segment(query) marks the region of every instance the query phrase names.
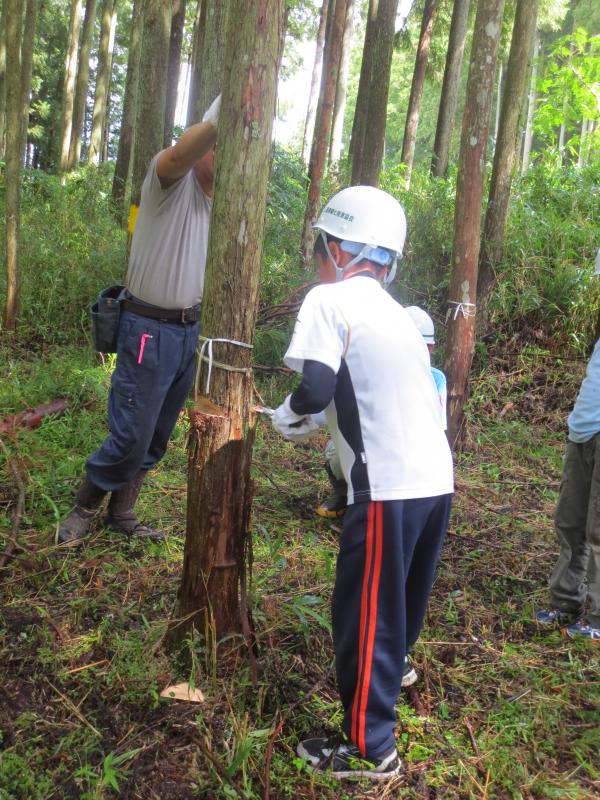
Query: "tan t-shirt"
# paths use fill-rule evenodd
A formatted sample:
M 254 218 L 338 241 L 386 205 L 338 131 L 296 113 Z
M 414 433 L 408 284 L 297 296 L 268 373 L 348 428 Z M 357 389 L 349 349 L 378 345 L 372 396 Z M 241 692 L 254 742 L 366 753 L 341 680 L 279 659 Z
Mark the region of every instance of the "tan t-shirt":
M 202 299 L 212 200 L 203 193 L 193 170 L 169 187 L 163 190 L 156 172 L 156 165 L 160 153 L 153 158 L 142 187 L 141 201 L 132 241 L 127 278 L 127 288 L 134 296 L 147 303 L 167 309 L 186 308 L 199 303 Z

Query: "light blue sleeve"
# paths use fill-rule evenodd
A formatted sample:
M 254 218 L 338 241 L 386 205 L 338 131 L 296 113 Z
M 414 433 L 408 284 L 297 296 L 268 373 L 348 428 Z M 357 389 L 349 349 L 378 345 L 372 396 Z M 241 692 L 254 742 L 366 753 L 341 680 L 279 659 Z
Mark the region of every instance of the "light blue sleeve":
M 435 382 L 440 403 L 440 413 L 443 429 L 447 431 L 447 413 L 446 409 L 447 403 L 447 383 L 445 374 L 440 370 L 434 367 L 431 367 L 431 372 Z

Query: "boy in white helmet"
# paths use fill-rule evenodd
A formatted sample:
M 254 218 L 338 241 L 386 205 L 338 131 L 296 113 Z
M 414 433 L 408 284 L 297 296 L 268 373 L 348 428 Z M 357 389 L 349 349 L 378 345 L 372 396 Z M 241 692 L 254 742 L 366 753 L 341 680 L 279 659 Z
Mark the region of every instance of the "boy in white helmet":
M 316 508 L 316 514 L 325 518 L 340 518 L 345 514 L 347 507 L 347 485 L 343 475 L 341 464 L 333 440 L 329 440 L 325 449 L 326 462 L 325 467 L 333 493 Z M 418 306 L 410 306 L 405 308 L 421 334 L 431 355 L 435 343 L 434 324 L 428 313 Z M 435 382 L 440 404 L 440 414 L 444 430 L 447 429 L 446 409 L 447 403 L 447 382 L 444 373 L 440 370 L 432 366 L 431 372 Z M 324 413 L 315 420 L 326 425 Z
M 333 635 L 339 691 L 344 711 L 343 736 L 307 739 L 299 744 L 297 753 L 316 769 L 330 769 L 335 777 L 366 777 L 384 781 L 401 770 L 394 735 L 396 709 L 406 652 L 419 635 L 450 510 L 453 487 L 452 459 L 439 416 L 439 403 L 431 376 L 429 355 L 422 338 L 406 311 L 383 290 L 381 280 L 391 281 L 405 241 L 406 221 L 402 208 L 392 196 L 372 187 L 356 186 L 341 191 L 328 202 L 314 228 L 320 232 L 314 250 L 322 284 L 309 292 L 301 308 L 284 363 L 303 374 L 300 385 L 274 413 L 273 426 L 290 440 L 307 437 L 319 427 L 310 416 L 324 410 L 348 488 L 348 506 L 341 535 L 332 608 Z

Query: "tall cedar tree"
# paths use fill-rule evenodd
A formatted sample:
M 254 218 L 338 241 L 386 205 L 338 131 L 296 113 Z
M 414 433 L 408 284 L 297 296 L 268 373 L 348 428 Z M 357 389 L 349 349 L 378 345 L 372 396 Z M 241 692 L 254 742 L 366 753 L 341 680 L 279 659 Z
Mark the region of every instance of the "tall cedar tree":
M 165 114 L 164 137 L 164 148 L 172 145 L 173 132 L 179 82 L 182 44 L 186 12 L 186 0 L 173 0 L 172 16 L 168 67 L 167 92 Z
M 329 10 L 325 41 L 322 74 L 308 174 L 309 187 L 301 240 L 301 250 L 305 266 L 309 266 L 312 260 L 312 251 L 313 235 L 312 226 L 316 218 L 321 195 L 321 186 L 324 173 L 331 127 L 342 41 L 346 16 L 347 0 L 331 0 L 332 5 Z
M 521 164 L 521 174 L 528 172 L 533 139 L 533 123 L 535 108 L 537 101 L 537 86 L 538 58 L 540 47 L 540 37 L 539 32 L 536 32 L 534 42 L 533 61 L 531 71 L 530 88 L 528 96 L 526 124 L 525 129 L 523 147 L 523 154 Z
M 7 53 L 11 54 L 11 69 L 7 70 L 6 79 L 6 137 L 5 198 L 6 229 L 5 248 L 6 280 L 6 302 L 4 312 L 4 328 L 9 331 L 15 330 L 20 310 L 20 203 L 21 181 L 21 40 L 22 0 L 3 0 L 6 7 L 6 18 L 5 37 Z
M 485 175 L 486 153 L 498 47 L 501 35 L 504 0 L 478 0 L 463 119 L 455 205 L 454 238 L 445 361 L 445 369 L 448 381 L 448 437 L 452 446 L 456 443 L 460 429 L 475 341 L 475 312 L 477 297 L 478 260 L 480 247 L 481 209 Z
M 470 0 L 454 0 L 445 67 L 437 121 L 431 168 L 432 176 L 441 177 L 446 174 L 448 167 L 449 155 L 458 98 L 458 93 L 469 14 Z
M 169 47 L 171 24 L 171 0 L 144 0 L 142 45 L 140 59 L 138 92 L 131 195 L 132 214 L 130 214 L 130 233 L 135 219 L 135 209 L 139 206 L 142 184 L 152 158 L 162 149 L 164 133 L 164 120 Z
M 196 33 L 187 120 L 187 124 L 190 125 L 201 120 L 205 111 L 221 90 L 225 65 L 224 58 L 231 0 L 202 0 L 200 14 L 196 28 Z
M 91 48 L 93 39 L 96 10 L 96 0 L 86 0 L 85 15 L 81 36 L 73 112 L 73 120 L 68 162 L 68 169 L 72 170 L 76 168 L 80 161 L 89 79 L 89 64 Z
M 116 164 L 112 187 L 112 201 L 115 213 L 119 222 L 123 223 L 126 186 L 131 173 L 133 146 L 136 122 L 143 16 L 143 0 L 134 0 L 129 45 L 126 82 Z
M 21 112 L 20 151 L 22 159 L 26 152 L 29 123 L 30 96 L 33 64 L 33 54 L 38 5 L 38 0 L 26 0 L 25 7 L 25 13 L 21 52 Z
M 109 95 L 110 75 L 116 26 L 117 0 L 104 0 L 102 11 L 102 21 L 98 59 L 98 65 L 89 149 L 88 156 L 88 164 L 98 164 L 101 159 L 103 136 L 105 127 Z
M 433 28 L 438 6 L 438 0 L 425 0 L 420 32 L 405 125 L 401 157 L 401 161 L 405 166 L 405 179 L 408 187 L 410 182 L 415 150 L 421 103 L 425 81 L 427 64 L 432 38 Z
M 312 72 L 308 104 L 303 136 L 302 151 L 303 160 L 307 163 L 311 152 L 316 110 L 322 71 L 323 55 L 326 28 L 327 24 L 328 10 L 330 4 L 330 0 L 323 0 L 321 7 L 316 43 L 315 57 Z
M 495 280 L 496 268 L 502 258 L 509 208 L 510 193 L 519 144 L 519 122 L 525 94 L 529 60 L 531 56 L 537 20 L 537 0 L 518 0 L 515 15 L 504 89 L 502 100 L 489 194 L 485 220 L 479 271 L 478 289 L 479 319 L 478 328 L 482 330 L 482 320 L 486 319 L 485 306 Z
M 7 3 L 3 1 L 0 16 L 0 160 L 4 160 L 5 147 L 6 113 L 6 7 Z
M 341 49 L 339 70 L 337 80 L 333 113 L 329 158 L 330 164 L 340 161 L 342 146 L 344 121 L 346 105 L 349 71 L 354 29 L 355 0 L 348 0 L 345 25 Z
M 276 91 L 278 58 L 284 13 L 284 0 L 264 0 L 250 3 L 246 0 L 233 0 L 226 53 L 215 190 L 203 302 L 203 335 L 252 343 L 257 309 Z M 216 343 L 218 361 L 236 368 L 235 372 L 213 367 L 209 396 L 198 398 L 190 411 L 191 429 L 189 450 L 188 513 L 182 580 L 173 623 L 166 639 L 171 648 L 182 643 L 193 625 L 203 634 L 212 623 L 217 640 L 230 633 L 244 631 L 249 642 L 250 635 L 245 596 L 244 565 L 253 491 L 250 473 L 256 418 L 252 411 L 253 389 L 251 349 Z M 208 372 L 204 363 L 201 378 L 201 386 Z
M 369 0 L 359 80 L 356 102 L 348 153 L 348 157 L 354 174 L 360 173 L 365 131 L 367 119 L 370 84 L 371 82 L 372 62 L 377 23 L 378 0 Z
M 82 5 L 82 0 L 72 0 L 71 5 L 70 21 L 65 66 L 63 90 L 62 129 L 59 157 L 59 172 L 63 173 L 68 169 L 69 152 L 73 118 L 74 96 L 77 66 L 77 58 Z
M 352 146 L 352 184 L 378 186 L 385 148 L 385 133 L 387 118 L 387 106 L 398 0 L 379 0 L 370 4 L 363 56 L 368 61 L 363 74 L 362 67 L 355 113 L 356 139 Z M 369 84 L 361 91 L 361 86 L 365 81 Z M 353 139 L 355 133 L 353 124 Z

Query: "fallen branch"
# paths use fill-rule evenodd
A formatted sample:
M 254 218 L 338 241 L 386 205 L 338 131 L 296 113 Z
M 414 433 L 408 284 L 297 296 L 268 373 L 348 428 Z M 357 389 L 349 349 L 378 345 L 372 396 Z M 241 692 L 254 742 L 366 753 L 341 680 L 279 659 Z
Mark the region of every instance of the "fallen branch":
M 0 435 L 19 428 L 34 429 L 40 425 L 43 417 L 51 414 L 62 415 L 66 410 L 68 403 L 67 399 L 61 398 L 49 403 L 11 415 L 0 422 Z

